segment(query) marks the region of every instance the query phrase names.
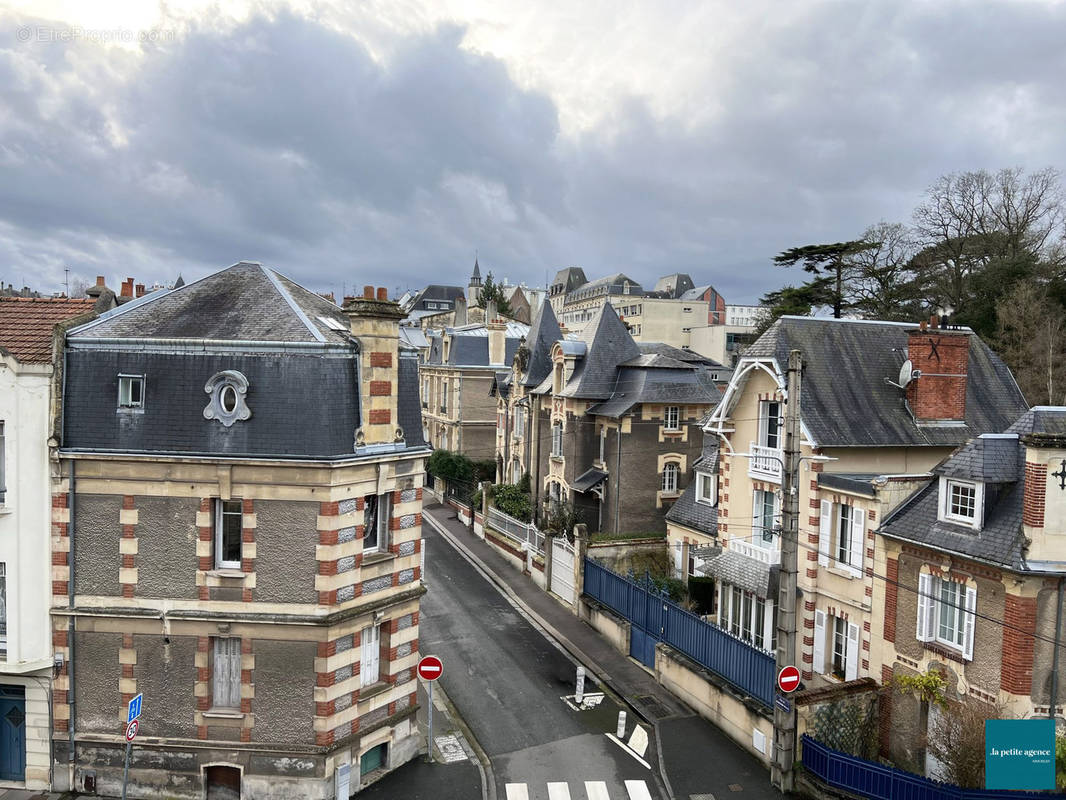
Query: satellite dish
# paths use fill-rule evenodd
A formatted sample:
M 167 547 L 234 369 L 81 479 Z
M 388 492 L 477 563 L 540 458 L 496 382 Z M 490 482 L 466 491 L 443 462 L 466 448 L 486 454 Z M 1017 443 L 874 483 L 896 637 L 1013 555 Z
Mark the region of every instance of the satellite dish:
M 906 359 L 902 366 L 899 373 L 898 382 L 899 388 L 904 388 L 911 382 L 913 375 L 913 365 L 911 359 Z

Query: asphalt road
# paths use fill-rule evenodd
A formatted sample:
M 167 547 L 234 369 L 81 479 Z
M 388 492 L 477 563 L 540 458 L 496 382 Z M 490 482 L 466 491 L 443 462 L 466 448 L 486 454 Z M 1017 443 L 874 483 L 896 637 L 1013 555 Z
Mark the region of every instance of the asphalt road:
M 654 769 L 647 769 L 604 734 L 614 731 L 619 708 L 608 695 L 595 710 L 574 711 L 560 698 L 574 693 L 575 664 L 510 604 L 506 598 L 429 525 L 424 526 L 428 592 L 421 602 L 420 651 L 441 657 L 445 668 L 440 682 L 491 761 L 499 800 L 509 798 L 507 784 L 523 784 L 530 800 L 549 800 L 548 783 L 566 784 L 566 788 L 554 786 L 552 799 L 569 796 L 573 800 L 592 798 L 605 787 L 609 798 L 640 797 L 639 786 L 626 786 L 626 781 L 644 782 L 651 797 L 665 797 Z M 654 768 L 657 764 L 653 743 L 644 757 Z M 600 688 L 588 680 L 585 692 L 596 692 Z M 632 713 L 626 735 L 633 733 Z

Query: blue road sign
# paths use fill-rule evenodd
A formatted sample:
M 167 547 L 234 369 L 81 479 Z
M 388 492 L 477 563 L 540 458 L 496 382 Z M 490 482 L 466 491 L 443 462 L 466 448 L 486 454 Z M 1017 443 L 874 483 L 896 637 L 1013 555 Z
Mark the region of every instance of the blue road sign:
M 141 714 L 143 693 L 138 693 L 130 702 L 128 708 L 127 725 L 137 719 L 138 719 Z
M 786 713 L 791 711 L 791 703 L 786 697 L 780 694 L 776 694 L 775 701 L 776 706 Z

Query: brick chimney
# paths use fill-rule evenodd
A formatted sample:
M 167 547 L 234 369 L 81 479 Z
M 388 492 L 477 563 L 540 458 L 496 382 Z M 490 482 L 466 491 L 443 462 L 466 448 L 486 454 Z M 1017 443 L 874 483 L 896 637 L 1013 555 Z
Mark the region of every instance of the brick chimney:
M 965 414 L 970 335 L 968 331 L 941 328 L 935 316 L 930 319 L 929 325 L 908 331 L 908 356 L 914 368 L 922 373 L 907 386 L 907 398 L 912 412 L 919 423 L 931 423 L 941 421 L 964 421 Z
M 506 335 L 507 325 L 501 320 L 497 318 L 486 322 L 486 326 L 488 334 L 488 353 L 490 365 L 505 365 L 506 343 Z
M 397 396 L 398 392 L 398 357 L 399 323 L 405 316 L 398 304 L 387 299 L 387 289 L 379 288 L 375 296 L 374 287 L 365 286 L 362 298 L 355 298 L 345 305 L 344 310 L 350 320 L 351 335 L 360 343 L 360 360 L 361 426 L 356 432 L 356 447 L 403 442 L 403 435 L 398 424 Z
M 134 289 L 134 278 L 128 278 L 122 282 L 120 296 L 123 297 L 132 298 Z
M 136 290 L 136 297 L 140 298 L 145 295 L 146 291 L 145 284 L 137 284 L 135 288 Z
M 465 296 L 460 295 L 455 299 L 453 327 L 461 327 L 466 325 L 468 321 L 468 313 L 467 302 Z

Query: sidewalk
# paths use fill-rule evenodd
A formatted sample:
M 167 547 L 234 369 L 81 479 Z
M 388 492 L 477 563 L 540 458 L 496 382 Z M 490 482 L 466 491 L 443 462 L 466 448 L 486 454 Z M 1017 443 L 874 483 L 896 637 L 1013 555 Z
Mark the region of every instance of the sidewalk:
M 542 590 L 457 519 L 454 509 L 437 503 L 423 507 L 423 517 L 471 558 L 499 588 L 511 597 L 577 660 L 583 664 L 656 730 L 661 771 L 673 798 L 688 800 L 693 796 L 764 798 L 781 798 L 781 794 L 770 784 L 769 773 L 759 760 L 737 745 L 715 726 L 698 716 L 659 684 L 650 673 L 613 647 L 591 627 L 560 602 Z

